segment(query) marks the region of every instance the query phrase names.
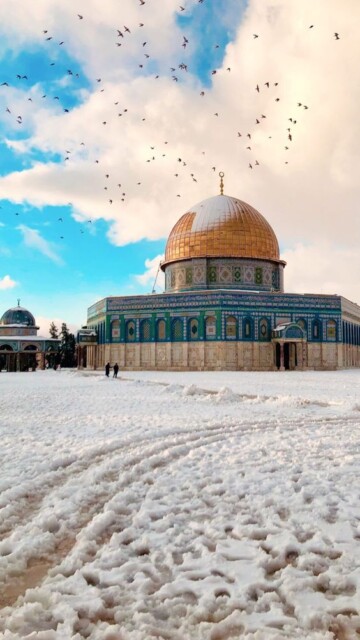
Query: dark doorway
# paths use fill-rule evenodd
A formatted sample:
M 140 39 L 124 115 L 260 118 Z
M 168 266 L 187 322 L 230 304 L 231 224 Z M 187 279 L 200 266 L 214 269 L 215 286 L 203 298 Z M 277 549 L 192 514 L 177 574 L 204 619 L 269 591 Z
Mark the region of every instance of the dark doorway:
M 297 352 L 296 343 L 288 342 L 284 342 L 284 366 L 285 370 L 294 370 L 297 366 Z

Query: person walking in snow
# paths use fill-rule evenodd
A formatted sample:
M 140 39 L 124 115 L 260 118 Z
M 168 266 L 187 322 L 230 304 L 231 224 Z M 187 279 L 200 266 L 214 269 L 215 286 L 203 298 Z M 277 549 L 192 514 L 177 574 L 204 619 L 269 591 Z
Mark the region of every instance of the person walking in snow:
M 105 374 L 108 378 L 109 376 L 110 368 L 110 364 L 108 361 L 105 367 Z
M 115 363 L 113 369 L 113 377 L 116 378 L 117 378 L 118 370 L 119 372 L 119 367 L 117 363 Z

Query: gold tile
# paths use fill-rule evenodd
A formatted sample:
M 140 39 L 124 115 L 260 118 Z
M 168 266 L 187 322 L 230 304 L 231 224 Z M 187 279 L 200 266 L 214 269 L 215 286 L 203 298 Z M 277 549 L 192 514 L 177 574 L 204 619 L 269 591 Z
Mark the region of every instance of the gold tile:
M 204 216 L 202 228 L 195 231 L 191 230 L 196 217 L 195 212 L 189 212 L 182 216 L 172 229 L 168 239 L 165 255 L 165 263 L 175 260 L 192 257 L 204 257 L 208 255 L 220 257 L 245 257 L 275 260 L 279 260 L 279 249 L 276 237 L 272 229 L 263 216 L 249 205 L 240 201 L 232 200 L 231 211 L 226 208 L 229 199 L 227 197 L 224 201 L 224 211 L 219 212 L 218 218 L 214 220 L 213 216 L 207 220 Z

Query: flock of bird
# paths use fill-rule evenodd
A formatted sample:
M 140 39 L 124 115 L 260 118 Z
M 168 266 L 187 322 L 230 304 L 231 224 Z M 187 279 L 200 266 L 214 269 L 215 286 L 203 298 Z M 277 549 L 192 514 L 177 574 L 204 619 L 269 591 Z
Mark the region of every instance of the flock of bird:
M 275 79 L 264 82 L 254 82 L 254 118 L 252 127 L 248 125 L 250 130 L 244 129 L 232 132 L 243 146 L 245 162 L 249 170 L 253 170 L 262 164 L 256 156 L 256 133 L 269 118 L 267 113 L 256 112 L 256 96 L 265 91 L 276 104 L 281 101 L 277 91 L 279 84 Z M 148 65 L 152 60 L 151 50 L 147 41 L 145 21 L 140 21 L 134 26 L 123 25 L 114 29 L 114 39 L 112 46 L 125 48 L 135 32 L 138 41 L 139 34 L 143 35 L 139 44 L 141 56 L 137 63 L 140 74 L 150 76 L 150 70 Z M 101 157 L 92 160 L 99 168 L 99 186 L 104 192 L 104 200 L 109 206 L 126 202 L 128 198 L 128 189 L 124 187 L 122 180 L 113 176 L 122 168 L 117 166 L 110 172 L 106 163 L 102 166 L 102 160 Z M 199 180 L 187 159 L 170 153 L 171 140 L 164 141 L 161 147 L 153 145 L 149 139 L 149 155 L 143 162 L 151 163 L 162 158 L 167 158 L 177 164 L 173 177 L 186 176 L 194 182 Z M 43 93 L 40 99 L 55 101 L 60 105 L 64 114 L 71 114 L 76 88 L 72 83 L 81 79 L 80 73 L 70 68 L 64 68 L 61 73 L 68 78 L 68 82 L 63 85 L 71 88 L 68 95 Z M 39 98 L 30 89 L 35 85 L 41 85 L 42 78 L 31 78 L 20 70 L 13 79 L 3 79 L 0 83 L 0 98 L 3 102 L 7 100 L 6 92 L 10 87 L 29 86 L 26 101 L 38 103 Z M 190 33 L 183 33 L 179 45 L 179 59 L 169 67 L 168 73 L 173 82 L 178 83 L 182 80 L 181 75 L 193 72 L 188 58 L 181 59 L 180 52 L 189 48 Z M 284 154 L 283 163 L 289 164 L 288 153 L 294 141 L 294 131 L 300 115 L 289 114 L 284 130 L 283 147 Z M 62 162 L 71 167 L 72 158 L 78 158 L 78 153 L 82 149 L 89 159 L 92 153 L 92 140 L 89 134 L 89 140 L 78 140 L 78 148 L 65 148 Z M 26 128 L 26 110 L 19 114 L 12 104 L 6 104 L 5 111 L 10 120 L 10 125 Z M 42 29 L 43 40 L 51 47 L 66 48 L 66 34 L 61 40 L 50 33 L 47 27 Z M 122 118 L 125 122 L 129 112 L 128 108 L 120 107 L 120 101 L 114 101 L 110 118 L 117 114 L 116 118 Z M 49 66 L 58 68 L 62 58 L 50 50 L 46 52 L 49 57 Z M 230 74 L 232 69 L 228 67 L 220 70 L 215 68 L 209 71 L 214 83 L 220 73 Z M 101 127 L 111 126 L 108 109 L 110 105 L 106 103 L 103 119 L 98 122 Z M 86 28 L 86 14 L 74 13 L 74 20 L 81 22 L 80 28 Z M 91 81 L 101 94 L 106 91 L 102 87 L 103 77 L 97 77 Z M 310 107 L 299 98 L 296 108 L 298 114 L 306 112 Z M 204 101 L 204 112 L 207 96 L 211 89 L 201 88 L 199 95 Z M 130 189 L 142 187 L 142 175 Z M 253 33 L 248 36 L 255 41 L 261 38 L 261 33 Z M 140 7 L 149 4 L 152 0 L 139 0 Z M 180 5 L 178 9 L 179 14 L 186 14 L 186 8 Z M 208 170 L 215 172 L 218 168 L 209 162 Z M 210 46 L 214 49 L 219 49 L 221 45 L 214 41 Z M 139 120 L 139 127 L 148 119 L 143 115 Z M 215 110 L 213 117 L 221 120 L 221 114 Z M 332 37 L 338 41 L 341 35 L 336 31 Z M 154 80 L 158 80 L 163 75 L 154 72 Z M 207 0 L 194 0 L 201 5 Z M 59 217 L 57 222 L 62 223 L 64 218 Z M 315 25 L 311 24 L 308 28 L 313 30 Z M 181 193 L 175 193 L 176 197 L 181 197 Z M 207 151 L 200 151 L 205 157 Z M 267 134 L 267 138 L 272 139 L 272 135 Z M 82 227 L 79 232 L 85 233 Z M 88 220 L 89 225 L 93 220 Z

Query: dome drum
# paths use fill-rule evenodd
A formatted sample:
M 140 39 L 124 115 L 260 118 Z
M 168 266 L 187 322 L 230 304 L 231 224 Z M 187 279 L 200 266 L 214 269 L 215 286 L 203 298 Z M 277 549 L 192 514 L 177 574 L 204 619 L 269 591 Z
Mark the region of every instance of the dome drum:
M 167 293 L 194 290 L 217 289 L 223 289 L 269 291 L 283 292 L 283 269 L 285 263 L 278 261 L 231 258 L 194 258 L 194 259 L 174 261 L 166 266 L 165 277 L 165 288 Z

